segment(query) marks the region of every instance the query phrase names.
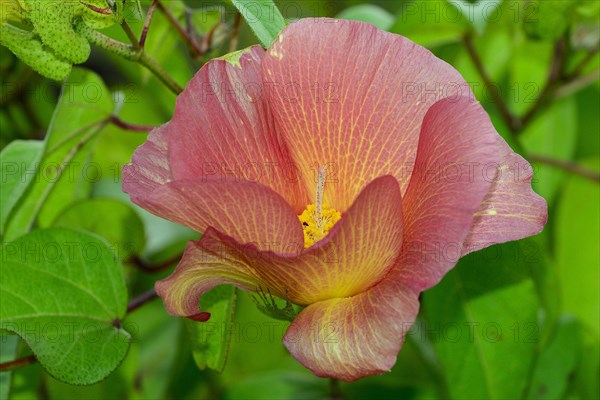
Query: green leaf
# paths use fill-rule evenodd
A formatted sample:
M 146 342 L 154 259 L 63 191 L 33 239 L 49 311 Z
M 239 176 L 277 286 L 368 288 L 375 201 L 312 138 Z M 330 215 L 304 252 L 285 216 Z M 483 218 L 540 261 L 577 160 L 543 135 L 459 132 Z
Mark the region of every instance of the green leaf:
M 407 37 L 414 42 L 423 46 L 432 47 L 458 42 L 461 40 L 468 28 L 468 21 L 465 20 L 460 11 L 450 4 L 446 5 L 444 9 L 449 11 L 448 17 L 440 18 L 440 12 L 426 12 L 437 7 L 427 0 L 418 0 L 414 1 L 402 3 L 394 24 L 389 30 L 390 32 L 402 35 Z M 437 5 L 444 3 L 438 2 Z
M 20 0 L 20 3 L 24 10 L 23 14 L 28 21 L 32 24 L 35 32 L 47 48 L 51 49 L 56 56 L 68 62 L 77 64 L 85 62 L 88 58 L 91 50 L 90 45 L 84 37 L 75 31 L 73 27 L 74 21 L 83 16 L 84 10 L 88 8 L 81 3 L 73 2 L 58 2 L 51 0 Z
M 225 400 L 243 399 L 248 400 L 284 400 L 307 399 L 324 399 L 329 398 L 327 383 L 324 379 L 315 379 L 309 375 L 304 373 L 300 373 L 283 370 L 276 370 L 267 373 L 255 374 L 248 378 L 237 381 L 235 385 L 231 385 L 224 397 Z
M 524 19 L 523 23 L 525 32 L 532 38 L 551 41 L 557 39 L 563 35 L 567 28 L 573 15 L 574 7 L 578 5 L 578 1 L 550 0 L 535 0 L 528 3 L 532 11 L 529 17 Z
M 192 351 L 194 359 L 198 367 L 203 370 L 209 368 L 220 372 L 224 369 L 227 358 L 231 336 L 231 326 L 233 322 L 233 317 L 235 305 L 236 291 L 235 287 L 227 285 L 216 287 L 203 295 L 201 299 L 202 310 L 211 313 L 210 321 L 204 322 L 197 322 L 189 320 L 185 320 L 191 342 Z
M 474 46 L 485 68 L 492 81 L 496 82 L 500 82 L 512 60 L 511 61 L 512 43 L 513 38 L 504 30 L 490 30 L 480 37 L 473 37 Z M 492 100 L 490 92 L 486 87 L 484 82 L 480 74 L 472 60 L 467 50 L 463 46 L 452 64 L 470 84 L 478 100 L 485 104 L 486 103 L 490 104 L 489 109 L 494 109 L 495 105 L 491 104 Z
M 546 110 L 539 115 L 521 134 L 521 142 L 528 153 L 545 155 L 560 160 L 569 160 L 576 150 L 578 121 L 577 116 L 577 104 L 573 96 L 556 101 Z M 565 176 L 564 172 L 556 168 L 541 164 L 535 164 L 535 176 L 533 184 L 535 191 L 551 203 Z
M 288 321 L 275 320 L 260 312 L 248 296 L 238 296 L 236 303 L 236 313 L 227 366 L 222 374 L 223 381 L 237 383 L 241 377 L 249 377 L 268 372 L 287 371 L 311 375 L 311 373 L 290 355 L 281 342 L 284 335 L 290 325 Z M 265 355 L 260 357 L 256 355 Z
M 565 185 L 557 208 L 554 234 L 557 264 L 557 274 L 560 285 L 558 294 L 563 312 L 569 312 L 576 316 L 582 326 L 584 354 L 599 354 L 600 330 L 598 323 L 598 315 L 600 315 L 600 289 L 598 285 L 600 274 L 598 266 L 600 262 L 600 232 L 597 227 L 600 216 L 600 192 L 596 183 L 577 176 L 570 176 Z M 598 357 L 583 357 L 585 367 L 581 368 L 578 379 L 581 398 L 597 398 L 599 390 L 597 376 L 599 364 Z M 596 158 L 585 164 L 589 168 L 600 171 L 600 160 Z
M 600 152 L 600 135 L 596 134 L 600 131 L 600 115 L 596 110 L 600 109 L 600 91 L 598 87 L 594 86 L 590 86 L 575 95 L 577 106 L 578 116 L 577 118 L 579 122 L 578 126 L 577 145 L 577 150 L 575 154 L 575 158 L 587 158 L 597 156 Z
M 371 399 L 426 399 L 447 398 L 447 396 L 435 396 L 439 391 L 437 386 L 444 382 L 436 374 L 437 370 L 434 364 L 429 363 L 428 356 L 434 354 L 430 342 L 425 350 L 424 343 L 420 338 L 416 343 L 414 337 L 419 335 L 418 328 L 418 321 L 409 332 L 400 352 L 396 364 L 390 372 L 351 383 L 346 390 L 342 385 L 342 392 L 348 395 L 348 400 Z
M 142 254 L 145 242 L 144 224 L 137 213 L 127 204 L 117 200 L 96 198 L 77 202 L 67 209 L 55 220 L 53 226 L 81 229 L 94 233 L 106 239 L 116 253 L 120 260 L 125 260 L 132 256 Z
M 12 142 L 0 152 L 1 178 L 2 189 L 0 192 L 0 235 L 4 234 L 4 229 L 8 216 L 32 181 L 32 176 L 29 172 L 35 169 L 35 164 L 38 162 L 43 150 L 43 141 L 27 141 L 17 140 Z
M 338 14 L 335 18 L 361 21 L 370 23 L 383 30 L 387 30 L 395 23 L 395 17 L 386 10 L 376 5 L 370 4 L 360 4 L 345 9 Z
M 84 24 L 92 29 L 100 29 L 108 27 L 120 21 L 123 16 L 123 1 L 111 2 L 114 7 L 109 8 L 106 0 L 86 0 L 86 2 L 74 1 L 39 0 L 19 0 L 22 11 L 22 15 L 29 25 L 33 26 L 32 34 L 36 35 L 35 40 L 40 43 L 40 48 L 49 55 L 51 55 L 57 60 L 73 64 L 79 64 L 84 62 L 88 59 L 91 49 L 90 45 L 85 37 L 74 29 L 74 25 L 78 23 Z M 25 62 L 40 63 L 34 54 L 29 54 Z
M 20 5 L 18 0 L 2 0 L 2 7 L 0 15 L 0 23 L 3 23 L 7 21 L 21 21 L 22 19 L 21 13 L 22 9 Z
M 171 383 L 170 376 L 176 375 L 180 377 L 178 369 L 183 367 L 181 359 L 189 360 L 191 365 L 187 366 L 193 379 L 184 380 L 185 387 L 181 388 L 182 392 L 189 393 L 190 382 L 204 385 L 203 378 L 198 379 L 198 371 L 187 348 L 184 354 L 181 348 L 187 343 L 181 334 L 183 325 L 180 320 L 174 318 L 167 314 L 161 301 L 155 300 L 127 315 L 122 325 L 132 336 L 131 345 L 123 362 L 105 379 L 92 385 L 78 386 L 63 383 L 48 376 L 42 376 L 48 399 L 72 400 L 89 399 L 120 399 L 143 400 L 149 399 L 182 398 L 182 396 L 170 396 L 167 392 Z M 30 396 L 22 400 L 28 400 L 36 396 Z
M 559 323 L 557 329 L 551 342 L 548 347 L 544 349 L 538 358 L 530 385 L 529 390 L 528 398 L 533 399 L 557 399 L 562 398 L 569 382 L 569 378 L 573 373 L 577 363 L 580 349 L 579 333 L 579 325 L 573 318 L 565 317 Z
M 121 269 L 108 245 L 95 236 L 65 229 L 54 228 L 45 230 L 38 230 L 13 242 L 5 243 L 1 250 L 3 263 L 0 269 L 2 278 L 0 289 L 2 300 L 0 319 L 0 328 L 16 333 L 26 342 L 46 370 L 55 378 L 73 384 L 92 384 L 104 378 L 117 367 L 126 354 L 129 344 L 130 335 L 120 327 L 120 321 L 125 315 L 127 304 L 127 293 Z
M 505 97 L 509 107 L 516 115 L 524 115 L 538 101 L 548 77 L 550 65 L 550 61 L 553 55 L 553 45 L 549 42 L 536 42 L 527 40 L 521 35 L 518 40 L 512 39 L 513 50 L 510 56 L 509 73 L 510 86 L 505 91 Z
M 271 45 L 277 36 L 286 25 L 285 21 L 279 10 L 272 0 L 231 0 L 233 4 L 238 10 L 244 18 L 264 47 L 267 48 Z
M 0 23 L 0 44 L 4 45 L 20 59 L 41 75 L 54 80 L 62 80 L 68 75 L 72 68 L 71 64 L 47 49 L 42 40 L 31 32 L 26 31 L 6 23 Z
M 181 252 L 189 240 L 198 240 L 199 234 L 191 229 L 159 217 L 136 205 L 130 202 L 129 196 L 122 191 L 121 183 L 112 179 L 103 179 L 94 185 L 94 195 L 98 197 L 104 197 L 117 199 L 130 205 L 141 217 L 146 233 L 145 254 L 151 262 L 161 262 Z
M 63 85 L 62 92 L 46 135 L 43 154 L 32 179 L 32 184 L 9 216 L 6 231 L 6 240 L 11 240 L 31 230 L 36 221 L 42 227 L 49 226 L 57 215 L 71 203 L 88 195 L 90 185 L 96 178 L 98 170 L 96 165 L 89 163 L 88 158 L 95 137 L 107 122 L 113 110 L 113 101 L 110 93 L 100 78 L 94 72 L 75 68 Z
M 138 20 L 144 19 L 144 15 L 140 0 L 126 0 L 124 6 L 123 16 L 121 16 L 121 19 L 117 18 L 118 21 L 130 17 L 134 18 Z
M 186 63 L 186 58 L 178 51 L 173 51 L 178 45 L 181 38 L 165 16 L 160 11 L 153 14 L 152 23 L 152 30 L 148 32 L 145 48 L 148 53 L 162 66 L 170 58 L 175 58 L 181 63 Z M 186 4 L 181 0 L 172 0 L 162 3 L 170 12 L 176 20 L 183 24 L 185 21 Z M 145 82 L 153 75 L 148 69 L 140 65 L 141 75 Z
M 227 36 L 226 30 L 222 27 L 220 23 L 225 17 L 225 8 L 221 6 L 204 6 L 199 8 L 190 10 L 190 22 L 197 33 L 203 36 L 208 35 L 212 30 L 212 40 L 211 47 L 214 48 L 220 45 Z
M 170 11 L 173 16 L 184 26 L 188 26 L 198 39 L 198 45 L 207 52 L 203 58 L 211 59 L 211 49 L 216 49 L 227 37 L 228 33 L 225 25 L 221 24 L 225 17 L 225 8 L 221 6 L 204 6 L 197 8 L 190 8 L 181 0 L 173 0 L 163 3 Z M 153 18 L 151 31 L 147 38 L 146 47 L 151 55 L 162 65 L 175 60 L 184 65 L 189 62 L 189 51 L 181 41 L 181 37 L 173 28 L 167 18 L 160 13 L 156 13 Z M 142 68 L 142 75 L 146 80 L 152 75 L 146 68 Z M 178 45 L 184 49 L 184 51 L 173 52 Z M 209 43 L 204 41 L 210 35 L 210 46 L 205 48 Z
M 538 249 L 532 242 L 520 241 L 491 247 L 465 257 L 438 285 L 423 294 L 424 313 L 427 324 L 420 330 L 430 337 L 446 378 L 446 385 L 453 398 L 464 399 L 473 398 L 499 399 L 520 398 L 524 390 L 538 339 L 537 309 L 538 303 L 533 283 L 528 274 L 529 264 L 539 262 Z
M 127 318 L 127 322 L 137 329 L 132 333 L 136 340 L 135 346 L 137 350 L 136 365 L 136 379 L 140 384 L 139 399 L 163 398 L 170 398 L 166 393 L 170 381 L 168 377 L 174 373 L 178 367 L 177 360 L 181 359 L 180 354 L 180 349 L 185 343 L 183 336 L 183 325 L 179 320 L 175 319 L 165 312 L 162 302 L 158 300 L 138 309 Z M 189 350 L 185 354 L 185 359 L 190 359 L 190 365 L 192 362 Z M 197 368 L 190 368 L 197 374 Z M 141 375 L 143 379 L 139 379 Z
M 38 390 L 41 386 L 41 376 L 43 372 L 43 367 L 41 367 L 39 363 L 32 363 L 13 370 L 12 374 L 10 391 L 10 395 L 8 399 L 1 399 L 4 400 L 29 400 L 38 398 L 39 394 Z M 19 339 L 20 344 L 18 348 L 26 347 Z

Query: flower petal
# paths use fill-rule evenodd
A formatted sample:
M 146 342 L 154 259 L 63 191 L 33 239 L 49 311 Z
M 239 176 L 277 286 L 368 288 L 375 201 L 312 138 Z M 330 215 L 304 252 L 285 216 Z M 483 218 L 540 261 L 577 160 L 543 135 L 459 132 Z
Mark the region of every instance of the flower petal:
M 123 166 L 122 177 L 123 191 L 130 194 L 134 202 L 138 199 L 146 196 L 159 186 L 169 181 L 171 178 L 170 170 L 167 159 L 167 141 L 166 137 L 167 127 L 167 123 L 154 129 L 148 134 L 147 141 L 134 152 L 131 164 Z
M 384 176 L 376 179 L 364 188 L 352 205 L 326 237 L 310 248 L 294 254 L 259 254 L 250 252 L 246 254 L 248 264 L 259 274 L 260 280 L 273 292 L 282 297 L 287 297 L 296 304 L 306 305 L 330 298 L 352 296 L 365 290 L 379 282 L 394 265 L 401 250 L 403 225 L 401 196 L 398 182 L 392 176 Z
M 406 284 L 422 291 L 436 284 L 446 272 L 454 266 L 462 254 L 463 242 L 472 224 L 474 216 L 491 187 L 494 175 L 488 177 L 486 167 L 489 162 L 499 158 L 497 143 L 498 134 L 480 104 L 465 97 L 454 99 L 444 99 L 433 105 L 424 118 L 415 167 L 404 201 L 405 222 L 405 240 L 401 258 L 400 271 Z
M 497 138 L 500 155 L 499 161 L 488 166 L 492 169 L 496 169 L 497 173 L 491 189 L 476 214 L 474 222 L 466 239 L 463 249 L 463 255 L 495 244 L 519 239 L 539 233 L 543 228 L 547 220 L 547 208 L 546 201 L 532 190 L 531 185 L 534 170 L 528 162 L 512 150 L 502 138 Z
M 320 377 L 331 377 L 348 381 L 353 381 L 362 377 L 389 371 L 395 363 L 406 334 L 414 322 L 419 309 L 418 292 L 400 283 L 402 281 L 389 275 L 379 284 L 367 291 L 353 297 L 332 299 L 312 304 L 302 311 L 288 329 L 284 338 L 284 343 L 289 352 L 306 367 Z
M 263 249 L 274 241 L 280 241 L 283 237 L 287 242 L 301 246 L 303 242 L 303 233 L 295 211 L 282 196 L 262 184 L 243 180 L 224 180 L 211 176 L 173 181 L 168 160 L 168 136 L 174 134 L 169 129 L 170 124 L 165 124 L 153 130 L 148 136 L 148 140 L 136 150 L 132 158 L 132 163 L 123 167 L 123 190 L 130 194 L 132 201 L 151 212 L 162 217 L 189 227 L 197 231 L 202 232 L 211 226 L 243 243 L 253 242 Z
M 222 251 L 213 253 L 209 250 L 210 246 L 212 228 L 208 232 L 199 242 L 189 242 L 183 256 L 174 273 L 165 279 L 156 282 L 155 286 L 157 294 L 162 298 L 168 312 L 173 315 L 201 320 L 207 320 L 209 316 L 199 310 L 199 299 L 202 294 L 220 284 L 233 284 L 245 290 L 255 290 L 260 283 L 252 276 L 252 271 L 248 270 L 244 264 L 237 261 L 237 254 L 233 252 L 227 252 L 228 248 L 222 246 Z
M 285 144 L 280 141 L 276 132 L 269 104 L 264 97 L 260 69 L 264 51 L 259 45 L 242 51 L 238 65 L 221 59 L 213 60 L 204 65 L 178 97 L 173 117 L 169 125 L 168 143 L 170 163 L 174 180 L 202 177 L 213 177 L 228 181 L 246 180 L 259 182 L 271 188 L 283 196 L 298 214 L 304 209 L 309 199 Z
M 248 290 L 246 283 L 253 282 L 252 290 L 261 286 L 279 297 L 286 298 L 297 304 L 304 305 L 335 297 L 347 297 L 364 291 L 373 286 L 382 279 L 395 263 L 400 252 L 402 240 L 402 202 L 398 183 L 392 176 L 385 176 L 375 180 L 364 189 L 351 207 L 334 227 L 328 236 L 309 249 L 304 249 L 302 244 L 286 242 L 285 235 L 273 242 L 270 250 L 260 250 L 251 244 L 245 245 L 213 229 L 208 229 L 194 250 L 196 257 L 191 255 L 181 262 L 174 273 L 164 281 L 163 297 L 168 304 L 167 298 L 176 298 L 178 306 L 167 306 L 170 312 L 178 315 L 189 310 L 179 304 L 195 303 L 204 289 L 216 282 L 225 269 L 232 272 L 228 276 L 238 276 L 239 286 Z M 201 254 L 220 255 L 223 259 L 218 269 L 212 255 L 206 263 Z M 177 287 L 177 295 L 170 295 L 171 287 Z
M 143 197 L 132 197 L 133 201 L 147 210 L 164 218 L 189 227 L 199 232 L 204 232 L 207 228 L 211 227 L 232 237 L 239 243 L 254 243 L 261 249 L 269 248 L 270 244 L 283 240 L 298 247 L 303 245 L 304 239 L 301 225 L 295 212 L 283 197 L 262 184 L 247 181 L 233 182 L 224 182 L 217 178 L 198 178 L 194 179 L 184 179 L 166 183 L 158 187 Z
M 263 77 L 274 115 L 295 161 L 306 175 L 310 170 L 314 174 L 319 164 L 328 167 L 328 181 L 335 190 L 325 192 L 325 201 L 338 210 L 345 210 L 363 187 L 376 177 L 390 174 L 397 178 L 404 194 L 410 176 L 405 168 L 414 162 L 421 123 L 426 111 L 438 99 L 460 93 L 471 95 L 468 85 L 455 69 L 422 47 L 401 36 L 381 31 L 368 23 L 320 18 L 307 18 L 291 24 L 283 30 L 262 61 Z M 315 189 L 311 184 L 308 189 L 314 199 Z

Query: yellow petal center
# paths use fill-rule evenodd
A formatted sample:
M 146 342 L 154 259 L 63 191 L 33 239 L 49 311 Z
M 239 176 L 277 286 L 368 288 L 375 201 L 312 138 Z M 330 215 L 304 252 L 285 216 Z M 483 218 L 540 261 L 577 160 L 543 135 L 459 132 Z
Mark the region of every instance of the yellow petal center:
M 316 209 L 317 208 L 315 204 L 309 204 L 299 217 L 298 217 L 303 226 L 304 240 L 304 248 L 312 247 L 311 246 L 326 236 L 333 227 L 341 218 L 341 213 L 325 204 L 322 207 L 321 218 L 320 223 L 317 222 Z
M 322 202 L 326 175 L 326 168 L 321 166 L 318 170 L 318 175 L 315 204 L 309 204 L 298 218 L 302 224 L 304 236 L 304 245 L 306 249 L 314 244 L 326 236 L 333 227 L 341 218 L 341 213 Z

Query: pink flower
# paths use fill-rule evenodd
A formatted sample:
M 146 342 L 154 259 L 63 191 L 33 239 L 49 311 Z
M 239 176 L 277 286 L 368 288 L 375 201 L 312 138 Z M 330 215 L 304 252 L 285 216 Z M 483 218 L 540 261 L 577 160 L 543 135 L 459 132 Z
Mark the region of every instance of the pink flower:
M 239 53 L 239 60 L 214 60 L 203 66 L 178 98 L 172 121 L 151 132 L 146 143 L 135 152 L 131 164 L 123 168 L 124 189 L 135 203 L 158 215 L 204 233 L 199 241 L 189 243 L 175 273 L 155 285 L 170 314 L 204 320 L 209 316 L 198 309 L 199 296 L 216 285 L 233 284 L 250 292 L 262 287 L 305 308 L 296 317 L 282 341 L 293 356 L 316 374 L 350 381 L 392 369 L 406 333 L 418 314 L 418 293 L 435 285 L 463 254 L 497 243 L 519 239 L 540 232 L 547 218 L 546 203 L 530 189 L 531 166 L 504 143 L 459 72 L 406 38 L 379 30 L 366 23 L 324 19 L 305 19 L 289 25 L 266 52 L 257 45 Z

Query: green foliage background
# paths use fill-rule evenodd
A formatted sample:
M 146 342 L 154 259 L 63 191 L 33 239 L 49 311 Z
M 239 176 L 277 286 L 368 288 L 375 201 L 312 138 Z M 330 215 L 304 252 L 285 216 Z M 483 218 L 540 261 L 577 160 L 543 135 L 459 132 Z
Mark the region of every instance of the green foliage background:
M 143 66 L 93 46 L 89 60 L 73 70 L 61 88 L 61 83 L 45 79 L 1 46 L 0 144 L 2 148 L 1 233 L 3 242 L 1 276 L 0 363 L 35 354 L 39 361 L 0 374 L 0 398 L 21 399 L 189 398 L 260 399 L 329 398 L 332 394 L 329 382 L 314 376 L 287 354 L 280 340 L 288 324 L 260 314 L 248 294 L 221 287 L 206 300 L 215 318 L 209 328 L 168 316 L 159 300 L 152 301 L 127 314 L 127 304 L 171 271 L 187 240 L 197 238 L 195 233 L 158 218 L 131 204 L 121 191 L 120 168 L 145 139 L 145 133 L 122 128 L 111 116 L 132 125 L 155 126 L 170 120 L 176 96 Z M 422 310 L 391 373 L 340 386 L 344 398 L 565 399 L 600 398 L 599 380 L 600 160 L 600 86 L 599 81 L 600 1 L 585 1 L 437 1 L 341 1 L 297 0 L 276 2 L 284 19 L 326 16 L 367 21 L 423 45 L 462 72 L 504 138 L 535 166 L 534 188 L 548 201 L 549 217 L 545 230 L 535 237 L 486 249 L 465 258 L 436 286 L 422 295 Z M 207 60 L 273 37 L 284 21 L 277 15 L 241 23 L 237 39 L 232 42 L 236 6 L 247 2 L 172 0 L 161 2 L 183 25 L 188 17 L 200 41 L 212 32 L 212 47 L 202 54 L 194 54 L 159 9 L 155 12 L 145 49 L 182 87 Z M 100 249 L 95 265 L 81 261 L 82 269 L 55 271 L 42 260 L 28 262 L 46 273 L 12 269 L 24 261 L 14 254 L 16 243 L 47 245 L 56 237 Z M 59 320 L 75 323 L 94 315 L 93 340 L 85 340 L 89 332 L 69 332 L 72 341 L 48 339 L 67 337 L 61 330 L 35 335 L 41 324 Z M 124 17 L 135 33 L 141 31 L 143 18 L 131 9 Z M 127 43 L 127 35 L 115 23 L 101 32 Z M 47 166 L 70 162 L 71 171 L 48 168 L 27 175 L 38 161 Z M 39 295 L 45 290 L 63 294 L 52 300 Z M 234 311 L 231 336 L 224 334 Z M 144 14 L 152 1 L 141 1 Z

